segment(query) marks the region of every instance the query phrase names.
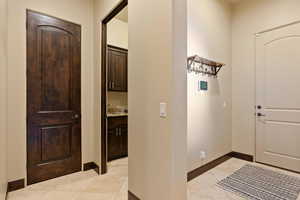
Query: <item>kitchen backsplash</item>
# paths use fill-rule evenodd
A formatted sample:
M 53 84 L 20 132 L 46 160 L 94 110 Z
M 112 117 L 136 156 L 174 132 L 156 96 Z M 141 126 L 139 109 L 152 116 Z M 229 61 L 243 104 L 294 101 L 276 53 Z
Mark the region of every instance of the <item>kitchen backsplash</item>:
M 110 92 L 110 90 L 107 94 L 107 103 L 108 107 L 113 108 L 122 108 L 127 109 L 128 105 L 128 93 L 126 92 Z

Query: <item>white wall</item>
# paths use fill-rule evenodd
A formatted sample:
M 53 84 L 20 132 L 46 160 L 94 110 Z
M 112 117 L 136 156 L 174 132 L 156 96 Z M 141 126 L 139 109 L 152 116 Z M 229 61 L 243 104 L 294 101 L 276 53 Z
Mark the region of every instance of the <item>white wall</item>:
M 123 48 L 128 49 L 128 23 L 122 21 L 114 18 L 107 24 L 107 43 L 111 45 Z
M 0 92 L 1 96 L 0 101 L 0 154 L 0 200 L 4 200 L 7 188 L 7 87 L 6 83 L 7 75 L 7 58 L 6 60 L 7 54 L 7 0 L 0 0 Z
M 232 45 L 233 49 L 232 66 L 232 130 L 233 135 L 232 140 L 233 146 L 233 150 L 236 151 L 253 155 L 255 151 L 255 118 L 254 114 L 255 98 L 255 45 L 254 34 L 258 32 L 300 20 L 300 1 L 294 0 L 253 0 L 249 1 L 242 1 L 234 6 L 233 13 L 233 21 L 232 28 L 233 32 L 232 37 Z
M 188 0 L 188 56 L 196 55 L 227 64 L 219 73 L 217 78 L 208 77 L 193 73 L 188 73 L 188 170 L 190 171 L 196 168 L 230 152 L 231 150 L 231 5 L 223 0 Z M 199 80 L 204 80 L 208 82 L 208 91 L 197 91 Z M 205 160 L 200 160 L 200 151 L 205 151 L 208 156 Z
M 186 0 L 129 0 L 129 112 L 129 190 L 136 194 L 140 199 L 147 200 L 182 200 L 186 199 L 186 136 L 187 131 L 186 118 L 187 114 L 186 109 L 186 86 L 187 82 L 186 77 L 186 20 Z M 168 105 L 168 118 L 160 118 L 159 113 L 159 108 L 160 102 L 166 102 Z
M 93 98 L 93 67 L 94 63 L 93 50 L 93 0 L 42 0 L 28 0 L 24 1 L 14 0 L 9 0 L 8 3 L 8 134 L 8 177 L 9 181 L 20 179 L 26 177 L 26 25 L 26 8 L 27 8 L 54 16 L 82 25 L 82 30 L 82 109 L 82 153 L 83 163 L 93 161 L 98 157 L 94 141 Z

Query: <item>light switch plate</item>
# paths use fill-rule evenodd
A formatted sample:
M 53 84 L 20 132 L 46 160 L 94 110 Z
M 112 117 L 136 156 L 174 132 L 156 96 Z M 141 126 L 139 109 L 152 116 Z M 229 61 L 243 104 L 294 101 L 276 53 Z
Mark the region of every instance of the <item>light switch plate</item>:
M 167 104 L 165 103 L 160 103 L 160 117 L 162 118 L 166 118 L 167 116 Z

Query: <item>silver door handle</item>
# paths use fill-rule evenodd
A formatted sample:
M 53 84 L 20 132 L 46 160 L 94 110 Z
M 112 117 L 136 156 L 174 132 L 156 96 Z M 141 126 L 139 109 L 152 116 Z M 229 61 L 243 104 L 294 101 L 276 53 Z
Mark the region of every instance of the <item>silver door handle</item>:
M 112 82 L 112 89 L 114 89 L 114 82 Z

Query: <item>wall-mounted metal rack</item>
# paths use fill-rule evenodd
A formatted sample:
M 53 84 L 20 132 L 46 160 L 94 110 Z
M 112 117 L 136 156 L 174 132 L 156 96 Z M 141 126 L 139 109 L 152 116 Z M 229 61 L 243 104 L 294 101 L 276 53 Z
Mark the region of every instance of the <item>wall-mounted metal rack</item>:
M 197 73 L 210 75 L 216 77 L 218 73 L 225 64 L 221 63 L 220 63 L 203 58 L 197 55 L 196 55 L 188 58 L 188 72 L 193 72 Z

